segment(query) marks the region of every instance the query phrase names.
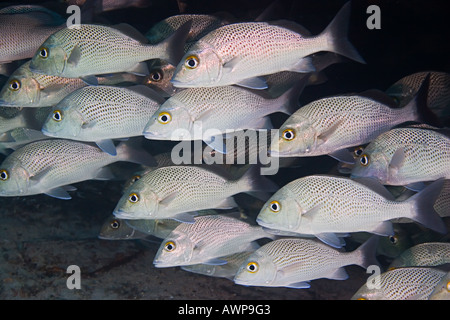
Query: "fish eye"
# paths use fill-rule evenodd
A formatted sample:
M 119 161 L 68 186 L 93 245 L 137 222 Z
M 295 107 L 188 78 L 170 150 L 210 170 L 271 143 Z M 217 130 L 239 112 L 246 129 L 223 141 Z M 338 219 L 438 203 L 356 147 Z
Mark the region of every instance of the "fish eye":
M 353 152 L 356 157 L 357 157 L 361 156 L 364 149 L 362 148 L 364 147 L 358 147 L 356 148 L 355 148 Z
M 270 201 L 269 208 L 272 212 L 277 213 L 281 210 L 281 206 L 279 202 L 275 200 L 271 202 Z
M 157 121 L 162 124 L 165 124 L 169 123 L 172 119 L 170 113 L 166 112 L 161 112 L 158 116 Z
M 110 223 L 110 227 L 113 229 L 118 229 L 120 226 L 120 221 L 116 220 L 114 220 Z
M 389 236 L 389 241 L 393 244 L 397 244 L 398 240 L 396 236 Z
M 282 138 L 287 141 L 293 140 L 295 137 L 295 133 L 293 129 L 287 129 L 282 132 Z
M 365 298 L 361 297 L 356 300 L 368 300 Z
M 168 252 L 172 252 L 171 251 L 175 250 L 176 246 L 174 242 L 172 241 L 168 241 L 164 246 L 164 250 Z
M 41 47 L 39 50 L 39 56 L 44 59 L 48 58 L 49 52 L 48 48 L 44 47 Z
M 54 111 L 53 112 L 52 119 L 58 122 L 62 120 L 63 116 L 62 117 L 62 112 L 60 110 L 56 110 Z
M 369 164 L 369 156 L 365 154 L 364 154 L 360 157 L 360 161 L 361 165 L 366 166 Z
M 192 56 L 188 56 L 185 61 L 185 66 L 190 69 L 194 69 L 198 66 L 199 62 L 199 60 L 197 56 L 191 55 Z
M 447 282 L 446 287 L 446 289 L 449 293 L 450 291 L 450 282 Z
M 140 179 L 142 177 L 140 175 L 136 175 L 132 177 L 131 182 L 133 183 Z
M 9 176 L 8 171 L 4 169 L 0 170 L 0 180 L 4 181 L 8 180 Z
M 128 201 L 132 203 L 137 203 L 139 201 L 139 197 L 137 193 L 131 193 L 128 198 Z
M 253 273 L 257 272 L 259 268 L 258 263 L 254 262 L 249 262 L 246 267 L 247 271 Z
M 163 79 L 163 75 L 161 71 L 157 70 L 155 71 L 153 71 L 149 76 L 151 81 L 149 82 L 153 81 L 154 82 L 158 82 L 162 80 Z
M 19 80 L 13 79 L 15 80 L 11 80 L 9 84 L 9 89 L 13 91 L 18 91 L 21 87 L 21 82 Z

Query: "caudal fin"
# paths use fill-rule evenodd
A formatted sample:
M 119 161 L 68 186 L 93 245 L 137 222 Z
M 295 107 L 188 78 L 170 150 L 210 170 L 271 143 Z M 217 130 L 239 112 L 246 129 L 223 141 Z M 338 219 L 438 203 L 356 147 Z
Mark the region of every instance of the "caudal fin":
M 357 249 L 351 253 L 356 256 L 356 260 L 355 264 L 367 269 L 370 265 L 380 265 L 376 257 L 376 254 L 379 241 L 379 236 L 373 235 Z
M 260 173 L 260 165 L 250 165 L 249 168 L 237 182 L 240 186 L 242 191 L 258 198 L 265 201 L 270 197 L 270 193 L 276 192 L 279 188 L 275 183 Z
M 136 140 L 130 139 L 128 141 L 122 142 L 116 147 L 117 155 L 121 161 L 126 161 L 147 166 L 153 167 L 157 166 L 157 163 L 153 156 L 147 152 L 136 143 Z
M 324 31 L 320 35 L 320 37 L 324 37 L 327 39 L 328 47 L 327 51 L 331 51 L 342 55 L 356 61 L 361 63 L 365 63 L 365 61 L 357 51 L 353 45 L 349 42 L 348 37 L 348 28 L 349 20 L 351 12 L 351 2 L 349 1 L 344 5 Z
M 428 96 L 430 80 L 430 74 L 428 73 L 422 83 L 413 99 L 403 108 L 407 108 L 405 109 L 411 108 L 415 114 L 415 121 L 421 123 L 425 123 L 437 127 L 441 127 L 441 124 L 437 116 L 431 110 L 428 105 Z
M 442 219 L 439 215 L 434 208 L 434 204 L 440 193 L 443 187 L 445 181 L 444 179 L 440 179 L 435 181 L 428 186 L 420 192 L 414 195 L 405 201 L 412 204 L 413 216 L 410 218 L 430 229 L 443 234 L 447 233 L 447 229 Z
M 190 31 L 192 24 L 192 20 L 185 23 L 178 28 L 173 34 L 166 39 L 159 43 L 158 46 L 161 46 L 162 50 L 165 54 L 165 56 L 160 58 L 175 66 L 179 63 L 184 54 L 184 49 L 185 43 Z

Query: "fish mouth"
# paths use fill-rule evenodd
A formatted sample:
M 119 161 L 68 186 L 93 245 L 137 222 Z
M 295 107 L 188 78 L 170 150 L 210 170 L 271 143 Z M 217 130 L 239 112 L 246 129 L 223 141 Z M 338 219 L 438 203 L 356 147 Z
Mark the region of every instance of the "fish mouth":
M 13 103 L 12 103 L 0 98 L 0 106 L 14 107 L 18 106 L 16 105 Z
M 271 226 L 275 225 L 272 223 L 268 223 L 264 221 L 260 218 L 256 218 L 256 220 L 257 224 L 261 226 L 266 228 L 271 229 Z
M 177 80 L 173 79 L 169 81 L 174 87 L 179 88 L 189 88 L 194 87 L 196 86 L 188 82 L 184 82 Z
M 57 137 L 57 135 L 53 132 L 51 132 L 46 129 L 42 128 L 41 131 L 45 136 L 53 137 Z
M 113 215 L 118 218 L 121 219 L 142 219 L 142 217 L 139 217 L 130 213 L 124 211 L 119 209 L 120 210 L 117 210 L 113 211 Z

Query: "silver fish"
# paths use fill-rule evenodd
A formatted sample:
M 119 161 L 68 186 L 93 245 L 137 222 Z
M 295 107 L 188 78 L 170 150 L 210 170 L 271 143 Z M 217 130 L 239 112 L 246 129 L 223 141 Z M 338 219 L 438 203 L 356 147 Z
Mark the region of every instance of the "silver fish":
M 31 58 L 42 43 L 52 34 L 65 27 L 65 19 L 56 13 L 41 6 L 31 5 L 19 5 L 17 6 L 10 6 L 0 10 L 0 26 L 2 30 L 2 36 L 0 42 L 0 63 L 4 63 Z
M 273 235 L 267 233 L 259 226 L 254 226 L 226 214 L 224 215 L 211 215 L 195 217 L 195 223 L 183 223 L 178 226 L 162 241 L 161 245 L 153 260 L 155 267 L 168 267 L 203 263 L 216 265 L 226 264 L 226 260 L 220 259 L 220 257 L 227 256 L 235 253 L 249 250 L 254 251 L 254 246 L 249 244 L 257 239 L 269 237 L 273 239 Z
M 275 190 L 276 186 L 268 179 L 260 176 L 256 167 L 251 167 L 241 178 L 236 179 L 224 173 L 219 174 L 208 167 L 179 165 L 159 168 L 144 175 L 129 187 L 119 201 L 114 211 L 115 217 L 126 219 L 174 219 L 184 222 L 194 222 L 193 216 L 189 212 L 205 209 L 224 208 L 238 207 L 232 196 L 242 192 L 265 191 L 269 192 Z
M 111 156 L 95 146 L 75 141 L 59 139 L 52 140 L 42 140 L 28 144 L 11 153 L 3 162 L 0 167 L 0 196 L 21 196 L 39 194 L 43 193 L 61 199 L 71 199 L 71 196 L 66 192 L 75 190 L 69 184 L 91 179 L 111 179 L 111 172 L 104 166 L 119 161 L 126 161 L 154 165 L 154 160 L 150 155 L 143 151 L 135 149 L 124 143 L 117 147 L 117 156 Z
M 277 112 L 290 114 L 292 109 L 297 109 L 298 97 L 304 87 L 305 81 L 295 86 L 278 98 L 273 99 L 269 96 L 254 92 L 247 89 L 234 86 L 227 86 L 204 88 L 189 88 L 175 94 L 160 106 L 144 129 L 144 135 L 147 139 L 164 140 L 197 140 L 201 139 L 208 145 L 222 153 L 226 153 L 226 149 L 223 143 L 222 135 L 228 132 L 238 131 L 244 129 L 271 129 L 271 124 L 268 115 Z
M 397 202 L 389 192 L 381 185 L 370 179 L 357 181 L 344 177 L 320 175 L 311 175 L 294 180 L 283 187 L 270 198 L 261 210 L 257 218 L 257 222 L 264 227 L 305 234 L 314 235 L 323 241 L 333 246 L 338 247 L 342 246 L 342 242 L 335 234 L 362 231 L 383 235 L 394 235 L 391 219 L 405 217 L 413 220 L 441 233 L 446 233 L 446 228 L 441 218 L 433 209 L 434 202 L 442 187 L 443 181 L 439 180 L 434 183 L 416 195 L 403 202 Z
M 78 78 L 67 78 L 56 76 L 51 76 L 30 71 L 30 61 L 27 61 L 13 72 L 0 92 L 0 105 L 12 107 L 41 107 L 54 106 L 70 93 L 87 85 L 87 83 Z M 112 85 L 124 83 L 138 83 L 144 81 L 140 77 L 132 74 L 124 73 L 118 73 L 103 77 L 97 77 L 98 83 L 102 85 Z
M 411 267 L 409 268 L 402 268 L 394 269 L 383 273 L 379 276 L 378 281 L 373 282 L 374 287 L 368 287 L 367 283 L 362 286 L 351 298 L 353 300 L 427 300 L 440 281 L 446 274 L 446 272 L 436 269 L 423 267 Z M 380 288 L 376 288 L 377 283 Z
M 318 241 L 306 239 L 294 238 L 280 239 L 272 241 L 264 245 L 253 253 L 247 259 L 241 266 L 234 279 L 234 282 L 241 285 L 300 288 L 310 288 L 309 281 L 321 278 L 327 278 L 337 280 L 345 280 L 349 277 L 344 268 L 344 266 L 355 264 L 365 268 L 371 265 L 378 265 L 375 256 L 377 241 L 375 236 L 353 252 L 343 252 L 328 246 Z
M 108 240 L 121 240 L 142 239 L 148 237 L 148 234 L 139 231 L 131 227 L 126 224 L 126 220 L 119 219 L 113 216 L 107 218 L 103 224 L 98 235 L 99 239 Z
M 366 147 L 351 171 L 351 177 L 368 177 L 376 179 L 382 183 L 388 185 L 407 186 L 415 190 L 421 189 L 424 181 L 433 181 L 440 178 L 450 178 L 450 140 L 448 130 L 440 129 L 435 130 L 410 127 L 403 128 L 395 128 L 381 134 Z
M 43 126 L 42 131 L 46 136 L 83 141 L 90 141 L 94 142 L 104 151 L 112 155 L 116 154 L 115 147 L 112 139 L 133 137 L 142 135 L 143 129 L 153 114 L 165 100 L 148 87 L 142 85 L 126 88 L 107 86 L 87 86 L 72 92 L 53 108 Z
M 381 91 L 373 90 L 355 95 L 335 96 L 316 100 L 302 107 L 289 117 L 280 128 L 278 140 L 272 143 L 270 152 L 271 156 L 290 157 L 329 155 L 343 162 L 354 163 L 354 158 L 345 148 L 362 145 L 368 143 L 384 132 L 399 124 L 410 121 L 421 122 L 434 117 L 424 103 L 428 86 L 428 77 L 416 98 L 403 108 L 398 108 L 394 105 L 393 100 Z
M 215 29 L 197 41 L 186 53 L 178 65 L 172 81 L 175 87 L 198 87 L 219 86 L 235 84 L 262 90 L 268 86 L 258 76 L 284 71 L 311 72 L 315 70 L 308 55 L 321 51 L 330 51 L 338 53 L 360 62 L 364 61 L 347 39 L 347 26 L 350 13 L 350 4 L 348 1 L 325 30 L 319 36 L 306 37 L 289 28 L 263 22 L 255 22 L 233 23 Z
M 426 243 L 418 244 L 408 249 L 403 252 L 389 265 L 389 269 L 404 267 L 410 267 L 414 266 L 419 267 L 428 266 L 430 267 L 450 263 L 450 243 L 440 242 L 428 242 Z
M 97 80 L 94 75 L 106 74 L 120 72 L 128 72 L 140 75 L 148 75 L 147 65 L 143 61 L 156 58 L 164 59 L 175 65 L 179 59 L 179 55 L 183 53 L 182 46 L 186 35 L 190 27 L 190 23 L 186 23 L 170 37 L 157 45 L 145 44 L 146 39 L 130 26 L 124 24 L 114 27 L 99 25 L 82 24 L 73 28 L 65 28 L 51 35 L 36 52 L 31 61 L 30 68 L 33 72 L 72 78 L 81 78 L 90 84 L 97 84 Z

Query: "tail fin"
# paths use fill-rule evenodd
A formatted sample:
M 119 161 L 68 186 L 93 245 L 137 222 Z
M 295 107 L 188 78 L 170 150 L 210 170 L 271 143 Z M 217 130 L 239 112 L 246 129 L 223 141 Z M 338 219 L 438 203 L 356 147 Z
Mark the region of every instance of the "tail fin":
M 420 192 L 416 194 L 409 198 L 406 202 L 410 203 L 412 207 L 413 214 L 410 218 L 426 227 L 435 231 L 443 234 L 447 233 L 447 229 L 442 219 L 439 215 L 434 208 L 434 204 L 440 193 L 443 187 L 445 181 L 444 179 L 440 179 L 435 181 L 428 186 Z
M 157 163 L 153 156 L 151 155 L 142 148 L 136 145 L 137 143 L 132 138 L 127 141 L 122 142 L 116 147 L 117 155 L 121 161 L 126 161 L 134 163 L 152 167 L 157 166 Z
M 430 75 L 429 72 L 423 81 L 415 96 L 404 108 L 411 108 L 415 113 L 415 121 L 428 124 L 437 127 L 441 127 L 441 124 L 437 116 L 432 112 L 427 103 L 430 80 Z
M 170 36 L 168 38 L 157 44 L 157 46 L 162 48 L 162 52 L 165 52 L 166 56 L 160 58 L 175 66 L 179 63 L 184 54 L 184 47 L 192 25 L 192 19 L 182 25 Z
M 300 108 L 299 101 L 300 96 L 308 82 L 311 75 L 305 75 L 300 77 L 299 81 L 295 84 L 288 90 L 280 96 L 273 102 L 275 106 L 279 106 L 277 111 L 290 115 L 296 111 Z
M 265 201 L 269 198 L 269 193 L 277 191 L 279 188 L 276 184 L 266 177 L 261 175 L 259 170 L 261 166 L 255 165 L 250 165 L 249 168 L 237 182 L 240 186 L 241 192 L 245 192 L 262 200 Z
M 351 2 L 349 1 L 344 5 L 324 31 L 318 36 L 327 38 L 328 50 L 342 55 L 356 61 L 361 63 L 365 63 L 365 61 L 360 55 L 351 43 L 349 42 L 347 33 L 348 31 L 348 27 L 351 10 Z
M 373 235 L 357 249 L 351 253 L 357 256 L 356 260 L 356 264 L 362 267 L 367 269 L 370 265 L 380 265 L 376 257 L 377 248 L 379 241 L 379 236 Z

